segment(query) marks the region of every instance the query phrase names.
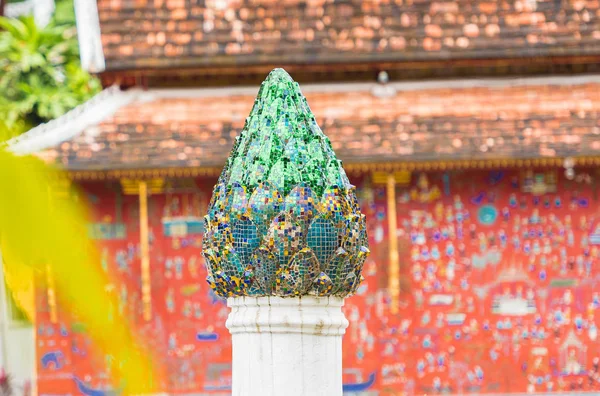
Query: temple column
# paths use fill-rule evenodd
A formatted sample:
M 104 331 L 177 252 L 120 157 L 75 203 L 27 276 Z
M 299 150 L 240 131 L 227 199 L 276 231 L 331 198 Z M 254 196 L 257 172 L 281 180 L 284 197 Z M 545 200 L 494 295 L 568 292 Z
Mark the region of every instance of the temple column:
M 149 195 L 163 192 L 164 183 L 164 179 L 138 180 L 123 179 L 120 181 L 123 192 L 127 195 L 137 195 L 139 204 L 139 225 L 140 247 L 141 275 L 141 289 L 143 317 L 146 322 L 152 320 L 151 281 L 150 248 L 150 239 L 148 213 L 148 199 Z
M 146 321 L 151 320 L 152 316 L 151 293 L 151 276 L 150 269 L 149 246 L 148 208 L 148 186 L 146 181 L 140 181 L 138 185 L 139 203 L 140 238 L 141 269 L 142 291 L 143 316 Z
M 397 229 L 396 191 L 396 176 L 391 172 L 387 177 L 386 184 L 388 219 L 389 256 L 389 289 L 392 297 L 391 312 L 395 314 L 399 312 L 399 295 L 400 291 L 399 268 L 399 263 L 397 237 L 396 231 Z
M 342 337 L 349 323 L 342 312 L 343 298 L 335 297 L 317 297 L 307 296 L 291 298 L 272 297 L 237 297 L 228 299 L 228 305 L 231 309 L 226 325 L 232 335 L 233 351 L 233 396 L 333 396 L 342 395 Z

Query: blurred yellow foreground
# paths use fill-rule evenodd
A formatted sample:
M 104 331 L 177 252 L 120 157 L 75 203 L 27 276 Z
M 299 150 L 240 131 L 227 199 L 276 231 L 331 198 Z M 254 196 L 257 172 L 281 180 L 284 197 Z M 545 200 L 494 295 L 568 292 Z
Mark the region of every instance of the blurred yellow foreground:
M 67 177 L 63 173 L 50 167 L 37 158 L 16 156 L 0 147 L 0 248 L 5 266 L 6 280 L 21 308 L 35 321 L 33 274 L 49 275 L 53 281 L 58 300 L 86 324 L 89 334 L 103 351 L 121 363 L 113 372 L 115 386 L 125 395 L 152 392 L 153 384 L 160 384 L 157 368 L 150 366 L 150 357 L 138 343 L 131 327 L 125 318 L 113 322 L 109 314 L 111 304 L 117 305 L 113 295 L 106 292 L 104 287 L 111 282 L 101 269 L 100 260 L 97 250 L 87 233 L 88 213 L 83 200 L 60 199 L 60 181 Z

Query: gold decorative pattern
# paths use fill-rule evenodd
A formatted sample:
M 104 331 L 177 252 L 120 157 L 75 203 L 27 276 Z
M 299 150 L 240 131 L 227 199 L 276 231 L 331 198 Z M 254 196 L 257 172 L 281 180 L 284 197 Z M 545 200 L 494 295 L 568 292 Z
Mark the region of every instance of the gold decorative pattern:
M 142 297 L 143 309 L 143 316 L 146 321 L 151 320 L 152 313 L 151 300 L 151 277 L 150 270 L 149 247 L 148 213 L 148 183 L 144 181 L 138 183 L 139 204 L 140 236 L 141 264 Z
M 412 161 L 369 163 L 344 163 L 344 169 L 351 174 L 361 174 L 373 172 L 422 171 L 477 169 L 512 168 L 529 167 L 562 167 L 565 158 L 559 157 L 554 158 L 506 159 L 455 160 L 431 161 Z M 214 167 L 191 167 L 189 168 L 139 169 L 100 171 L 68 171 L 69 178 L 76 181 L 95 181 L 120 179 L 127 180 L 196 177 L 218 177 L 222 169 Z M 575 166 L 583 166 L 600 165 L 600 157 L 574 157 Z
M 158 194 L 164 192 L 165 180 L 160 178 L 156 178 L 145 180 L 129 179 L 125 178 L 120 180 L 124 195 L 137 195 L 139 192 L 139 186 L 141 182 L 145 183 L 149 194 Z
M 411 178 L 411 172 L 407 170 L 397 170 L 392 174 L 384 172 L 378 172 L 380 171 L 373 172 L 372 176 L 372 180 L 374 184 L 379 185 L 387 185 L 389 176 L 391 175 L 394 177 L 396 185 L 409 185 Z
M 398 313 L 399 307 L 399 296 L 400 290 L 398 246 L 396 233 L 397 227 L 396 194 L 396 178 L 394 174 L 390 173 L 387 178 L 387 197 L 388 217 L 389 259 L 389 289 L 392 297 L 391 312 L 395 314 Z
M 72 180 L 83 181 L 96 181 L 121 179 L 126 180 L 171 178 L 194 177 L 200 177 L 204 176 L 211 177 L 217 177 L 220 173 L 221 169 L 213 167 L 192 167 L 190 168 L 159 168 L 118 170 L 104 171 L 91 170 L 81 171 L 71 171 L 67 170 L 69 175 Z

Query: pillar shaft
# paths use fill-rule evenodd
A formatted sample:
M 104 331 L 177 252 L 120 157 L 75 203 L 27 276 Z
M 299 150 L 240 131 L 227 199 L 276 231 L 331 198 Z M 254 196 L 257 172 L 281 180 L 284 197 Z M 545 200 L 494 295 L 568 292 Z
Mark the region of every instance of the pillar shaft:
M 238 297 L 228 299 L 228 306 L 232 309 L 226 324 L 232 335 L 233 351 L 233 396 L 342 396 L 342 338 L 348 323 L 342 311 L 343 299 L 336 297 L 320 297 L 304 296 L 292 298 L 270 297 Z
M 392 297 L 391 312 L 395 314 L 399 312 L 399 296 L 400 292 L 399 267 L 399 263 L 397 237 L 397 221 L 396 198 L 396 183 L 395 174 L 389 173 L 387 180 L 387 192 L 388 220 L 389 256 L 389 284 L 388 286 Z
M 149 250 L 149 237 L 148 214 L 148 186 L 146 181 L 140 181 L 138 186 L 139 190 L 139 209 L 140 213 L 139 217 L 140 225 L 140 243 L 142 292 L 143 314 L 144 319 L 147 321 L 151 320 L 152 315 L 151 296 L 151 280 Z

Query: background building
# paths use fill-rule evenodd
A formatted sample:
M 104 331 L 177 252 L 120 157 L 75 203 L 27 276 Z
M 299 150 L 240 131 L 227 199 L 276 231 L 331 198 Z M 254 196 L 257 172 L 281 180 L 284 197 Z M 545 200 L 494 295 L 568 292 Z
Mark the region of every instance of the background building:
M 13 298 L 13 293 L 7 291 L 4 271 L 0 268 L 0 367 L 2 367 L 2 376 L 8 374 L 11 378 L 14 390 L 20 395 L 27 390 L 31 391 L 31 387 L 34 383 L 36 370 L 35 357 L 35 334 L 33 325 L 26 315 L 19 307 Z M 21 295 L 26 294 L 23 301 L 33 296 L 33 284 L 21 289 Z M 0 264 L 2 258 L 0 253 Z
M 363 210 L 368 216 L 372 255 L 365 267 L 366 280 L 356 296 L 347 301 L 346 312 L 351 324 L 344 343 L 345 390 L 385 395 L 435 393 L 503 393 L 598 389 L 597 310 L 600 298 L 594 291 L 599 257 L 597 166 L 600 162 L 599 77 L 595 74 L 600 53 L 597 22 L 600 3 L 531 1 L 482 2 L 300 1 L 281 2 L 156 0 L 152 1 L 82 0 L 76 4 L 83 65 L 99 75 L 107 89 L 87 104 L 12 141 L 14 152 L 34 152 L 68 170 L 73 182 L 83 188 L 79 196 L 95 207 L 96 219 L 89 232 L 102 245 L 103 268 L 119 277 L 106 291 L 118 294 L 121 302 L 113 314 L 129 316 L 170 370 L 162 389 L 169 394 L 226 394 L 230 386 L 230 343 L 224 324 L 228 308 L 209 291 L 200 254 L 202 216 L 221 167 L 252 105 L 260 82 L 273 67 L 284 67 L 301 85 L 311 107 L 360 193 Z M 93 348 L 85 333 L 85 327 L 46 297 L 52 285 L 40 279 L 36 301 L 37 380 L 40 393 L 91 393 L 107 386 L 112 360 Z M 152 312 L 145 311 L 140 302 L 145 259 L 150 265 Z M 140 235 L 149 234 L 149 250 L 140 247 Z M 140 213 L 148 214 L 148 223 L 140 222 Z

